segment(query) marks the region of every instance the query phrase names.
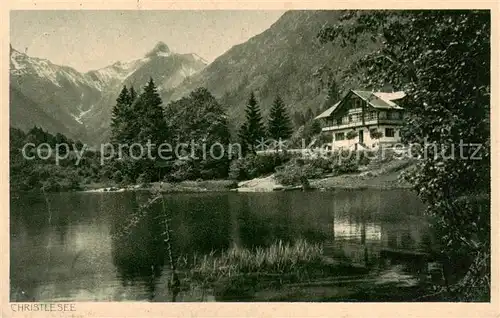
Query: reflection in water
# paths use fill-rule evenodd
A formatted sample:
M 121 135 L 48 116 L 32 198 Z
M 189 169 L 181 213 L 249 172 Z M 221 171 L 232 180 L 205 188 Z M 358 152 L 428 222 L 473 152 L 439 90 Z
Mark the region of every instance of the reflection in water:
M 11 199 L 11 298 L 19 289 L 29 295 L 29 299 L 18 300 L 57 301 L 68 300 L 134 300 L 167 301 L 168 264 L 161 234 L 164 230 L 161 221 L 160 204 L 141 216 L 137 206 L 147 201 L 147 195 L 138 193 L 65 193 L 49 195 L 50 214 L 43 196 L 20 194 L 18 199 Z M 422 214 L 423 206 L 413 194 L 402 190 L 381 191 L 371 190 L 356 191 L 347 190 L 331 192 L 288 192 L 239 194 L 235 193 L 174 194 L 165 196 L 173 230 L 174 255 L 201 255 L 224 250 L 232 246 L 252 247 L 269 245 L 276 240 L 291 241 L 301 238 L 324 244 L 325 253 L 337 258 L 367 266 L 375 266 L 385 262 L 381 257 L 383 249 L 426 251 L 432 246 L 432 240 Z
M 131 213 L 129 217 L 120 217 L 120 215 L 115 215 L 111 220 L 111 224 L 112 242 L 111 251 L 113 262 L 117 270 L 117 273 L 123 287 L 131 285 L 144 285 L 147 299 L 152 300 L 155 296 L 155 287 L 157 282 L 161 275 L 164 264 L 165 266 L 164 247 L 162 236 L 163 229 L 159 217 L 160 216 L 157 210 L 153 210 L 139 218 L 135 217 L 142 211 L 138 211 L 139 206 L 135 196 L 132 196 L 129 205 L 130 210 L 136 213 Z M 137 221 L 135 225 L 126 230 L 126 233 L 122 233 L 124 226 L 130 224 L 130 220 Z M 117 214 L 125 212 L 113 210 Z
M 373 223 L 368 224 L 364 223 L 360 226 L 359 224 L 353 223 L 348 223 L 347 221 L 343 221 L 339 220 L 332 225 L 333 229 L 333 235 L 338 239 L 343 239 L 347 238 L 352 240 L 353 239 L 359 239 L 362 243 L 366 240 L 376 240 L 380 241 L 382 237 L 382 230 L 381 226 Z

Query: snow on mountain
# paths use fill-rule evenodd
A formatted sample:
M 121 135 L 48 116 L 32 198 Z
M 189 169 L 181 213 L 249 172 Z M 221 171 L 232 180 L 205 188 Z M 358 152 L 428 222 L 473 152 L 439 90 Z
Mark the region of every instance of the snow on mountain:
M 157 52 L 156 55 L 159 56 L 167 57 L 171 55 L 170 53 L 166 52 Z
M 194 75 L 199 70 L 197 70 L 192 67 L 187 67 L 183 65 L 180 70 L 180 72 L 184 77 L 188 77 Z
M 67 66 L 56 65 L 46 59 L 32 57 L 11 48 L 10 55 L 10 85 L 21 97 L 12 100 L 11 107 L 18 108 L 16 120 L 11 119 L 11 125 L 21 127 L 22 122 L 37 122 L 41 118 L 51 117 L 52 121 L 61 123 L 60 127 L 64 126 L 67 131 L 78 131 L 80 139 L 93 141 L 101 138 L 106 135 L 111 117 L 111 111 L 122 85 L 132 85 L 139 91 L 147 82 L 152 77 L 156 83 L 160 92 L 164 90 L 169 91 L 204 68 L 207 64 L 205 60 L 195 54 L 180 54 L 172 52 L 164 42 L 158 42 L 144 57 L 124 62 L 120 61 L 108 66 L 83 73 Z M 34 118 L 30 115 L 35 107 L 45 113 L 46 117 L 40 116 Z M 25 98 L 35 102 L 32 103 L 21 103 Z M 80 135 L 82 129 L 87 132 Z M 50 127 L 57 127 L 53 122 Z
M 10 75 L 17 77 L 31 75 L 39 78 L 48 80 L 58 87 L 63 87 L 63 81 L 68 81 L 76 85 L 85 85 L 96 89 L 102 92 L 121 83 L 142 67 L 155 59 L 156 64 L 158 58 L 171 58 L 181 57 L 186 59 L 181 68 L 181 74 L 185 77 L 191 76 L 209 63 L 204 59 L 195 53 L 185 54 L 178 54 L 171 52 L 167 45 L 162 42 L 158 42 L 152 50 L 147 53 L 145 57 L 124 62 L 120 61 L 108 66 L 96 70 L 92 70 L 85 73 L 81 73 L 70 67 L 57 65 L 46 59 L 31 57 L 14 49 L 11 46 L 10 63 Z M 193 61 L 195 65 L 190 65 L 189 60 Z
M 86 75 L 93 79 L 97 85 L 102 91 L 106 87 L 113 83 L 119 82 L 123 82 L 126 78 L 132 74 L 139 68 L 143 65 L 147 63 L 151 58 L 144 58 L 138 59 L 126 62 L 119 61 L 109 66 L 100 69 L 87 72 Z
M 49 80 L 54 84 L 61 87 L 57 79 L 57 69 L 51 65 L 49 61 L 42 59 L 32 58 L 11 48 L 10 61 L 10 71 L 11 75 L 20 76 L 25 75 L 31 73 L 35 74 L 39 77 L 45 78 Z
M 66 80 L 76 85 L 85 85 L 97 88 L 94 82 L 89 78 L 74 69 L 70 67 L 57 65 L 46 59 L 31 57 L 14 49 L 11 46 L 10 61 L 10 74 L 17 77 L 24 76 L 35 76 L 39 78 L 43 78 L 48 80 L 58 87 L 62 87 L 64 86 L 62 82 Z
M 82 118 L 83 120 L 84 116 L 91 112 L 94 108 L 95 104 L 91 105 L 89 109 L 85 110 L 83 110 L 82 111 L 81 106 L 77 109 L 80 111 L 78 114 L 71 114 L 75 120 L 81 124 L 83 124 Z

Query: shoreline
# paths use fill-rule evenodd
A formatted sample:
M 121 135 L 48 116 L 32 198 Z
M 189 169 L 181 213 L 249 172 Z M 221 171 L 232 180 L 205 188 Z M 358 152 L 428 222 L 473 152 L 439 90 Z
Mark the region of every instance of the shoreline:
M 359 177 L 359 175 L 346 175 L 316 179 L 310 179 L 310 187 L 304 190 L 302 186 L 284 186 L 274 182 L 268 182 L 272 175 L 264 178 L 257 178 L 238 183 L 231 180 L 185 181 L 177 183 L 161 182 L 156 182 L 146 185 L 138 185 L 122 186 L 110 185 L 105 187 L 77 190 L 76 192 L 96 193 L 117 192 L 158 191 L 162 193 L 192 193 L 215 192 L 264 193 L 286 191 L 317 191 L 354 190 L 377 189 L 381 190 L 410 189 L 412 188 L 411 184 L 399 182 L 397 178 L 370 178 L 364 179 Z
M 67 189 L 56 191 L 52 191 L 49 193 L 78 192 L 89 193 L 136 192 L 155 191 L 163 193 L 192 193 L 215 192 L 247 192 L 261 193 L 285 191 L 321 191 L 377 189 L 382 190 L 409 189 L 413 188 L 410 183 L 400 181 L 400 174 L 404 171 L 414 167 L 414 163 L 410 161 L 393 161 L 382 164 L 375 169 L 363 169 L 355 173 L 339 175 L 324 175 L 323 177 L 315 179 L 309 179 L 309 186 L 305 189 L 299 185 L 284 186 L 278 183 L 274 178 L 274 174 L 259 177 L 249 180 L 239 181 L 227 179 L 211 180 L 188 180 L 177 182 L 157 182 L 138 184 L 123 185 L 112 183 L 94 183 L 82 185 L 76 189 Z M 25 192 L 42 192 L 38 190 L 31 190 Z M 11 192 L 18 192 L 20 191 L 11 188 Z

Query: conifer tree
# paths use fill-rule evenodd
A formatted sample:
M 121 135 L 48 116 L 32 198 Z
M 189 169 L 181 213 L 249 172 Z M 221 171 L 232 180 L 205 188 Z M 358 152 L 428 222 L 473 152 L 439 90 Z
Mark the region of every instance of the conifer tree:
M 131 104 L 136 100 L 137 96 L 137 94 L 133 86 L 132 87 L 131 85 L 129 94 L 130 96 L 130 102 Z
M 245 156 L 246 156 L 247 153 L 249 148 L 249 143 L 248 130 L 247 123 L 243 123 L 245 124 L 242 124 L 238 132 L 238 136 L 240 143 L 242 151 L 242 155 Z
M 157 91 L 157 89 L 152 78 L 151 77 L 148 83 L 145 87 L 144 91 L 133 105 L 133 114 L 138 119 L 134 121 L 138 124 L 134 127 L 137 132 L 136 137 L 136 141 L 144 144 L 150 140 L 154 144 L 158 144 L 164 142 L 167 136 L 166 127 L 163 110 L 163 103 Z
M 268 136 L 276 141 L 289 139 L 292 134 L 291 122 L 286 110 L 284 103 L 280 96 L 277 96 L 274 101 L 272 107 L 270 111 L 270 115 L 268 125 Z
M 340 97 L 339 87 L 338 86 L 336 82 L 332 79 L 330 83 L 328 88 L 328 92 L 325 105 L 324 106 L 324 110 L 325 110 L 332 106 L 339 101 Z
M 309 109 L 306 112 L 304 118 L 305 116 L 305 122 L 308 122 L 314 118 L 314 114 L 311 108 L 307 108 Z
M 303 113 L 299 111 L 295 111 L 293 115 L 293 120 L 295 127 L 295 128 L 299 128 L 299 127 L 304 125 L 305 123 L 305 118 Z
M 111 140 L 114 142 L 124 142 L 126 131 L 125 125 L 127 124 L 127 108 L 130 107 L 131 100 L 129 92 L 126 86 L 124 86 L 121 91 L 117 99 L 112 111 L 111 126 Z
M 247 146 L 250 151 L 255 152 L 255 145 L 264 138 L 266 134 L 264 124 L 263 124 L 259 106 L 258 105 L 255 96 L 252 91 L 245 111 L 246 113 L 246 122 L 240 131 L 240 136 L 241 142 Z

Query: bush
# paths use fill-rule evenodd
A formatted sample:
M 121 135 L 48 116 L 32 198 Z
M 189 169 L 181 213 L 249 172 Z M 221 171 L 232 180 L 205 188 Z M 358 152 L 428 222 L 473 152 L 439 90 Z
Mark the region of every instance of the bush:
M 282 162 L 279 155 L 252 155 L 254 156 L 249 156 L 247 161 L 245 161 L 245 169 L 247 174 L 249 178 L 253 178 L 257 177 L 274 172 L 276 167 L 282 164 Z
M 244 165 L 243 159 L 236 159 L 231 162 L 229 170 L 229 179 L 239 181 L 244 180 L 248 178 L 245 170 Z
M 22 182 L 22 189 L 25 190 L 30 190 L 36 188 L 38 189 L 40 184 L 38 177 L 36 174 L 30 174 L 32 175 L 28 175 Z
M 351 140 L 357 137 L 358 135 L 358 133 L 356 131 L 352 130 L 348 132 L 347 131 L 346 138 L 349 140 Z
M 229 178 L 235 180 L 241 180 L 250 179 L 258 177 L 275 172 L 276 168 L 282 165 L 290 160 L 290 156 L 288 154 L 278 153 L 277 154 L 259 155 L 249 155 L 243 158 L 235 160 L 230 164 Z
M 381 132 L 377 129 L 371 129 L 370 132 L 370 137 L 373 139 L 379 139 L 383 137 L 383 133 Z
M 168 181 L 179 182 L 185 180 L 192 180 L 196 178 L 196 175 L 195 170 L 190 162 L 186 160 L 176 160 L 173 165 L 171 174 L 167 176 Z
M 113 173 L 112 178 L 115 182 L 119 183 L 122 182 L 123 178 L 121 171 L 118 170 Z
M 46 180 L 42 182 L 42 185 L 41 190 L 47 192 L 54 192 L 59 190 L 60 188 L 59 184 L 57 183 L 55 179 L 51 177 Z
M 333 167 L 333 171 L 338 175 L 343 174 L 358 172 L 359 170 L 359 166 L 355 157 L 351 156 L 351 157 L 343 159 L 338 160 L 337 163 L 335 163 Z
M 308 182 L 311 166 L 303 165 L 299 163 L 295 162 L 293 163 L 287 164 L 279 168 L 275 174 L 274 177 L 279 183 L 286 186 L 290 186 L 301 185 L 305 187 L 309 187 L 309 182 Z
M 83 180 L 83 184 L 87 184 L 87 185 L 92 183 L 93 181 L 91 177 L 87 177 Z
M 197 181 L 206 180 L 211 180 L 216 179 L 219 177 L 221 177 L 221 174 L 217 171 L 214 169 L 202 169 L 199 174 L 200 174 L 200 177 L 196 179 Z
M 357 161 L 358 165 L 363 166 L 368 165 L 370 162 L 370 160 L 365 151 L 359 151 L 357 155 Z M 372 153 L 370 153 L 370 157 L 374 158 L 373 157 Z
M 59 183 L 59 189 L 57 190 L 76 190 L 80 189 L 80 179 L 77 175 L 72 173 L 68 173 L 66 177 L 62 178 L 62 179 Z
M 284 185 L 306 185 L 308 179 L 312 179 L 319 178 L 325 174 L 334 172 L 337 175 L 356 172 L 359 170 L 359 162 L 369 160 L 365 156 L 358 159 L 357 156 L 350 155 L 349 157 L 347 153 L 342 154 L 338 153 L 336 155 L 327 158 L 323 157 L 311 158 L 296 158 L 290 161 L 281 167 L 277 167 L 275 177 L 278 182 Z
M 137 184 L 143 184 L 151 182 L 151 178 L 149 174 L 144 172 L 139 175 L 136 181 Z
M 318 158 L 309 159 L 308 164 L 312 166 L 312 168 L 316 169 L 320 174 L 332 172 L 333 168 L 333 164 L 331 158 L 317 157 Z
M 133 182 L 132 178 L 129 175 L 125 175 L 122 180 L 120 184 L 123 185 L 129 185 L 133 183 Z
M 319 178 L 322 175 L 327 172 L 324 169 L 316 167 L 311 163 L 307 163 L 309 164 L 305 164 L 302 168 L 303 174 L 309 179 Z

